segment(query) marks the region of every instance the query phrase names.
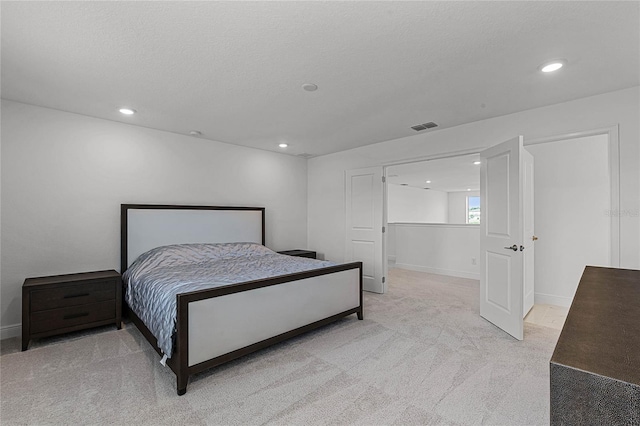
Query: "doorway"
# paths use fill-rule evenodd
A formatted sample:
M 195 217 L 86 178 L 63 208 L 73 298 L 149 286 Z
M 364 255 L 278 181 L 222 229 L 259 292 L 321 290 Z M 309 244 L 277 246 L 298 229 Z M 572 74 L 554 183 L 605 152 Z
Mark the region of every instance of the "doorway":
M 569 307 L 584 265 L 618 266 L 617 245 L 619 237 L 615 212 L 618 202 L 617 137 L 616 128 L 528 141 L 525 148 L 535 157 L 535 233 L 539 238 L 535 263 L 536 279 L 535 303 Z M 426 177 L 434 166 L 450 162 L 452 158 L 441 158 L 405 164 L 386 165 L 388 196 L 385 201 L 389 219 L 388 246 L 390 266 L 399 268 L 467 278 L 477 278 L 477 255 L 471 255 L 463 248 L 478 247 L 474 241 L 468 239 L 467 244 L 446 244 L 453 239 L 442 235 L 428 239 L 420 238 L 421 229 L 429 229 L 432 235 L 435 229 L 462 227 L 466 224 L 450 224 L 444 221 L 417 223 L 410 221 L 396 221 L 393 193 L 395 185 L 404 187 L 407 194 L 412 186 L 409 177 L 422 168 L 422 182 L 416 181 L 414 194 L 418 187 L 433 187 L 433 180 Z M 443 252 L 449 247 L 457 253 L 449 258 Z M 445 266 L 433 266 L 436 261 Z M 452 157 L 462 159 L 469 155 Z M 447 219 L 452 215 L 447 211 Z M 447 194 L 448 200 L 454 197 Z
M 535 223 L 537 240 L 535 267 L 536 293 L 536 303 L 569 307 L 585 266 L 615 266 L 612 256 L 612 205 L 611 176 L 609 156 L 609 137 L 606 133 L 558 140 L 552 142 L 527 145 L 527 149 L 535 158 Z
M 479 154 L 471 154 L 405 164 L 394 165 L 387 167 L 387 219 L 388 223 L 387 244 L 390 266 L 403 269 L 479 280 L 479 209 L 480 169 Z

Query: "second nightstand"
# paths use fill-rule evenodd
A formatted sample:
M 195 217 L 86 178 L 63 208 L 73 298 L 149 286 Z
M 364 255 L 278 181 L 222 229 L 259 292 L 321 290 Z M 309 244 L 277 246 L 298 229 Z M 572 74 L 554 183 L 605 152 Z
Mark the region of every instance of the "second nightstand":
M 30 339 L 55 335 L 113 323 L 120 329 L 121 325 L 121 310 L 122 288 L 120 274 L 113 270 L 34 278 L 26 278 L 22 288 L 22 351 L 27 350 Z
M 296 250 L 279 251 L 278 253 L 280 254 L 292 256 L 309 258 L 316 259 L 316 252 L 314 251 L 296 249 Z

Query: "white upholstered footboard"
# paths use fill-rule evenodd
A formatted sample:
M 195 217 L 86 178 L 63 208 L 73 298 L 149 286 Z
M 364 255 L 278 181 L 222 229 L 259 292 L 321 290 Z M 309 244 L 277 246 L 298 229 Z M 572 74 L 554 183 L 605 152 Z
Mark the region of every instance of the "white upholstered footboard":
M 342 271 L 221 296 L 190 302 L 188 310 L 188 367 L 248 346 L 360 306 L 360 269 L 350 269 Z

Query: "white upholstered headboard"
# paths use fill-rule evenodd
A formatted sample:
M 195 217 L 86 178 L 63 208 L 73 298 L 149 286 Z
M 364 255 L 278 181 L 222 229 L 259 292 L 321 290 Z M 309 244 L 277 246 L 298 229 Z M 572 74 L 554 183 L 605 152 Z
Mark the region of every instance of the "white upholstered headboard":
M 199 243 L 253 242 L 265 245 L 265 209 L 261 207 L 194 206 L 175 205 L 121 204 L 121 272 L 124 272 L 139 255 L 155 247 L 172 244 Z

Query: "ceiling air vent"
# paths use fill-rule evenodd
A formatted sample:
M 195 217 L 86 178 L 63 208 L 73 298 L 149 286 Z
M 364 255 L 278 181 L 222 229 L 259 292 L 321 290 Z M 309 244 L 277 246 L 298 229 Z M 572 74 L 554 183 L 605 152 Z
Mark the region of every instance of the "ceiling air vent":
M 411 126 L 412 129 L 416 131 L 420 131 L 425 130 L 431 128 L 437 127 L 437 124 L 433 122 L 430 122 L 426 123 L 413 126 Z

